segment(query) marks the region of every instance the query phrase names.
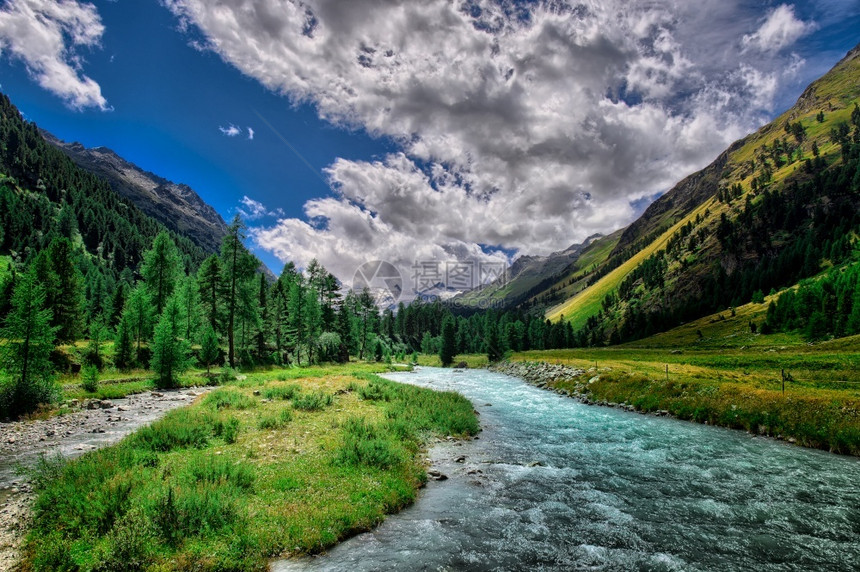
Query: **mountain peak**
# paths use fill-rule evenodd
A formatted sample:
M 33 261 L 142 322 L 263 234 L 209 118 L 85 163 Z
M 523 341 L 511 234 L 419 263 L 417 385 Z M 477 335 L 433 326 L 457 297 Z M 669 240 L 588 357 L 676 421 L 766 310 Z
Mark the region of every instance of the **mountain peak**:
M 114 191 L 133 202 L 140 209 L 172 230 L 186 235 L 195 243 L 208 252 L 217 252 L 228 228 L 223 218 L 188 185 L 173 182 L 143 169 L 119 156 L 116 152 L 105 146 L 88 148 L 79 142 L 67 143 L 41 129 L 42 136 L 47 142 L 61 150 L 80 167 L 106 179 Z

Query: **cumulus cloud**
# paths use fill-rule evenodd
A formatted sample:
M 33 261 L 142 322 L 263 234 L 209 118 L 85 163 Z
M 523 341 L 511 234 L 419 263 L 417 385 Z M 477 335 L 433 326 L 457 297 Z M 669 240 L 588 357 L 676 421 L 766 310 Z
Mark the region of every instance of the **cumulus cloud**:
M 239 136 L 243 133 L 242 129 L 230 123 L 227 127 L 221 126 L 218 127 L 219 131 L 224 135 L 231 138 Z
M 739 58 L 751 45 L 774 46 L 800 36 L 789 25 L 796 19 L 791 8 L 777 8 L 762 25 L 763 7 L 738 0 L 705 0 L 693 4 L 661 0 L 570 3 L 559 0 L 524 4 L 507 0 L 426 0 L 422 2 L 366 0 L 162 0 L 200 44 L 269 89 L 316 108 L 320 117 L 334 124 L 392 138 L 401 150 L 377 161 L 336 160 L 326 171 L 334 194 L 307 202 L 304 219 L 286 219 L 252 230 L 259 246 L 302 265 L 315 256 L 345 281 L 360 262 L 379 258 L 408 267 L 420 257 L 495 259 L 506 256 L 496 249 L 542 255 L 630 222 L 640 201 L 670 189 L 677 180 L 710 162 L 729 143 L 765 121 L 783 76 L 774 70 L 803 63 L 763 48 Z M 767 27 L 771 20 L 781 24 L 782 36 Z
M 99 47 L 104 30 L 98 11 L 92 4 L 78 2 L 74 0 L 8 0 L 0 9 L 0 53 L 7 53 L 11 58 L 23 62 L 28 72 L 41 87 L 57 95 L 73 108 L 96 107 L 107 111 L 109 107 L 98 83 L 82 72 L 84 62 L 80 49 Z
M 784 4 L 775 8 L 769 13 L 759 29 L 755 32 L 744 36 L 742 42 L 745 47 L 758 49 L 762 51 L 777 52 L 792 45 L 799 39 L 812 31 L 816 28 L 816 24 L 812 22 L 804 22 L 796 17 L 793 6 Z

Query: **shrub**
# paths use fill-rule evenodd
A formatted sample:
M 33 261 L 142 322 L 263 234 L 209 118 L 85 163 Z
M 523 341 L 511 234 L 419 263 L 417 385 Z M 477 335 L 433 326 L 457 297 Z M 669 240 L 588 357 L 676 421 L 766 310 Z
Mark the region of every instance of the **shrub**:
M 244 410 L 256 406 L 257 402 L 249 396 L 234 390 L 226 390 L 222 389 L 208 394 L 204 400 L 205 405 L 217 410 L 228 409 Z
M 392 392 L 389 387 L 372 381 L 366 386 L 358 388 L 358 394 L 361 399 L 369 401 L 391 401 L 392 397 Z
M 300 387 L 295 384 L 290 384 L 292 385 L 271 387 L 264 390 L 263 394 L 264 398 L 271 400 L 275 400 L 279 399 L 284 400 L 290 400 L 300 393 Z
M 276 415 L 270 415 L 262 417 L 259 422 L 259 428 L 263 430 L 270 430 L 281 429 L 287 425 L 292 419 L 292 414 L 289 409 L 283 409 Z
M 214 427 L 214 436 L 223 438 L 226 444 L 232 444 L 236 442 L 240 427 L 240 422 L 238 418 L 230 416 L 227 420 L 216 420 Z
M 82 368 L 82 381 L 81 385 L 83 390 L 89 393 L 95 393 L 98 391 L 99 375 L 99 371 L 97 365 L 87 365 Z
M 293 398 L 292 402 L 295 409 L 307 411 L 316 411 L 321 410 L 333 403 L 333 395 L 320 392 L 314 392 L 314 393 L 298 395 Z
M 198 454 L 189 461 L 185 471 L 186 478 L 194 485 L 201 483 L 214 485 L 221 484 L 228 484 L 242 490 L 249 491 L 253 488 L 255 477 L 252 469 L 247 465 L 234 462 L 230 459 L 209 455 Z
M 363 418 L 349 418 L 344 426 L 344 440 L 341 446 L 336 459 L 338 463 L 348 465 L 363 465 L 384 470 L 403 462 L 404 456 L 400 447 L 390 439 L 387 439 L 385 431 L 369 423 Z
M 207 415 L 180 409 L 167 414 L 163 419 L 138 431 L 133 437 L 131 442 L 133 446 L 140 449 L 161 452 L 185 448 L 202 448 L 208 443 L 209 439 L 214 433 L 214 421 Z
M 197 537 L 223 528 L 236 520 L 237 512 L 233 498 L 225 489 L 207 486 L 180 488 L 168 487 L 147 510 L 161 537 L 175 546 L 189 537 Z

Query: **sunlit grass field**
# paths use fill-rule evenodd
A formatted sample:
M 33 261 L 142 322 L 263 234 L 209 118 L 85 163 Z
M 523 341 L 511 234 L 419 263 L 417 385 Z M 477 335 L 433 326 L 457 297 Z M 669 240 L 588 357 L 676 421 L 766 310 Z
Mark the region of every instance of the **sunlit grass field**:
M 803 344 L 781 348 L 735 347 L 721 349 L 617 348 L 523 352 L 513 355 L 513 361 L 534 361 L 563 364 L 585 371 L 581 376 L 555 382 L 551 386 L 584 392 L 591 400 L 632 405 L 639 410 L 649 412 L 664 410 L 680 418 L 746 430 L 753 433 L 793 439 L 800 445 L 860 456 L 860 340 L 854 338 L 811 346 Z

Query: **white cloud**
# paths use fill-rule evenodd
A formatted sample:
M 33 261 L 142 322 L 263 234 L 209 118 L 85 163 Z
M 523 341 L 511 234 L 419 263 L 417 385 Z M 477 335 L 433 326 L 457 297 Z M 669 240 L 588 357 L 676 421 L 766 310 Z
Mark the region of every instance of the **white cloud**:
M 221 133 L 228 137 L 235 137 L 240 135 L 243 133 L 242 129 L 232 124 L 226 127 L 220 126 L 218 128 Z
M 73 0 L 8 0 L 0 9 L 0 53 L 7 52 L 10 57 L 24 63 L 28 72 L 40 86 L 62 98 L 73 108 L 97 107 L 103 110 L 110 109 L 98 83 L 82 72 L 84 60 L 78 49 L 99 47 L 105 29 L 94 5 Z
M 250 127 L 247 127 L 248 137 L 247 135 L 248 140 L 253 140 L 255 135 L 255 131 Z
M 530 8 L 507 0 L 395 2 L 380 0 L 162 0 L 180 19 L 185 29 L 202 32 L 204 46 L 265 87 L 316 107 L 320 116 L 336 125 L 361 128 L 399 143 L 401 151 L 376 162 L 337 160 L 326 170 L 335 195 L 306 203 L 304 220 L 289 219 L 252 231 L 259 245 L 302 266 L 315 256 L 347 282 L 358 263 L 378 258 L 407 265 L 418 257 L 488 256 L 479 245 L 496 245 L 519 252 L 545 254 L 565 247 L 598 231 L 607 232 L 632 220 L 632 202 L 663 192 L 687 174 L 706 165 L 732 141 L 764 122 L 784 76 L 775 70 L 800 63 L 769 50 L 745 54 L 743 67 L 737 63 L 754 35 L 770 47 L 779 43 L 761 24 L 764 8 L 737 0 L 705 0 L 693 4 L 662 0 L 588 2 L 587 6 L 559 1 L 529 4 Z
M 240 205 L 236 211 L 247 221 L 254 221 L 266 217 L 272 217 L 283 216 L 283 210 L 279 208 L 270 211 L 264 204 L 245 195 L 240 201 Z
M 743 36 L 742 42 L 745 47 L 753 47 L 762 51 L 777 52 L 792 45 L 799 39 L 816 29 L 816 24 L 812 22 L 804 22 L 796 17 L 793 6 L 782 4 L 771 11 L 761 26 L 755 33 Z

